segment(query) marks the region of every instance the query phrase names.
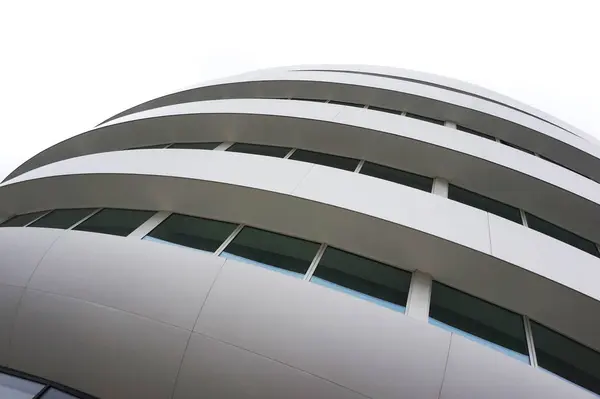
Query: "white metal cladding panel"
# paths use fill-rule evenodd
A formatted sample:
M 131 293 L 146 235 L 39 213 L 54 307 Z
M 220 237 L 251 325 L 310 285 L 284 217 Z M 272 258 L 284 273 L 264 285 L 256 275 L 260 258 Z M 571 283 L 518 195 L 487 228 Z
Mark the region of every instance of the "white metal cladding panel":
M 479 344 L 459 335 L 453 333 L 443 386 L 439 399 L 487 398 L 485 399 L 529 399 L 534 398 L 557 399 L 591 399 L 597 396 L 575 385 L 565 381 L 543 370 L 533 368 L 500 352 Z
M 365 399 L 363 395 L 314 375 L 244 349 L 194 332 L 191 337 L 180 371 L 175 392 L 174 399 L 195 399 L 199 397 L 216 398 L 296 399 L 315 398 L 340 399 Z
M 581 390 L 569 383 L 513 360 L 500 353 L 455 336 L 443 330 L 361 299 L 272 271 L 230 260 L 226 261 L 205 301 L 191 289 L 196 286 L 202 289 L 214 276 L 214 267 L 222 263 L 223 259 L 194 250 L 136 239 L 67 230 L 54 244 L 33 275 L 27 288 L 0 286 L 1 314 L 5 330 L 0 329 L 11 344 L 4 351 L 0 340 L 0 363 L 101 397 L 122 398 L 132 397 L 169 398 L 174 391 L 177 399 L 219 392 L 249 392 L 257 397 L 279 397 L 290 386 L 300 389 L 299 397 L 311 394 L 337 398 L 375 397 L 396 398 L 400 393 L 416 399 L 437 398 L 440 390 L 449 397 L 481 397 L 486 386 L 500 386 L 516 397 L 547 390 L 579 398 Z M 184 297 L 199 299 L 189 304 L 199 316 L 194 330 L 211 338 L 191 333 L 186 317 L 179 308 Z M 38 232 L 58 230 L 26 227 L 1 229 L 8 235 L 36 237 Z M 150 289 L 176 298 L 144 301 Z M 230 382 L 219 370 L 239 372 L 241 376 Z M 266 375 L 281 375 L 277 383 L 264 386 Z M 32 250 L 45 247 L 45 242 L 32 240 Z M 165 313 L 168 321 L 186 325 L 183 329 L 163 322 Z M 109 247 L 114 249 L 113 254 L 101 254 Z M 107 271 L 106 276 L 100 276 L 102 265 Z M 165 275 L 164 288 L 157 283 Z M 83 256 L 84 246 L 90 256 Z M 193 281 L 181 283 L 182 277 Z M 445 363 L 451 346 L 450 359 Z
M 178 247 L 167 245 L 152 245 L 148 241 L 136 240 L 126 240 L 121 237 L 76 231 L 66 231 L 60 239 L 55 242 L 38 267 L 28 286 L 29 288 L 77 298 L 126 311 L 169 324 L 191 330 L 209 289 L 222 265 L 224 260 L 199 251 L 189 250 L 182 250 Z
M 362 393 L 369 397 L 396 398 L 399 392 L 414 398 L 438 398 L 451 334 L 421 322 L 413 320 L 396 312 L 341 293 L 275 272 L 239 263 L 227 261 L 209 296 L 194 330 L 301 369 Z

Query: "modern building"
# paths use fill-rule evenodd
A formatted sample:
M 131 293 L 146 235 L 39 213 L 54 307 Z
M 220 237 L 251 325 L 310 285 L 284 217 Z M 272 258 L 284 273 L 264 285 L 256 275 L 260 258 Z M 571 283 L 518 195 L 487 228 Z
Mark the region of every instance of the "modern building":
M 133 107 L 89 130 L 42 151 L 14 170 L 0 186 L 0 398 L 76 397 L 168 399 L 206 398 L 449 399 L 478 398 L 595 398 L 600 392 L 600 146 L 597 140 L 549 115 L 494 92 L 459 81 L 411 71 L 379 67 L 318 65 L 261 70 L 196 86 Z

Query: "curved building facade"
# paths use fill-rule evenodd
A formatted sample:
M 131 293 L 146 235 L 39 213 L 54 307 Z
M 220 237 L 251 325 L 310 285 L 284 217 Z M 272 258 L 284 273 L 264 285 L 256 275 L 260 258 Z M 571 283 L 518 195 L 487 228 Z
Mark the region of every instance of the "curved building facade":
M 501 398 L 594 398 L 600 393 L 600 144 L 583 132 L 533 108 L 483 88 L 442 77 L 391 68 L 319 65 L 262 70 L 199 85 L 134 106 L 91 129 L 42 151 L 14 170 L 0 186 L 0 389 L 19 391 L 8 374 L 36 376 L 72 395 L 106 398 L 400 398 L 423 399 Z

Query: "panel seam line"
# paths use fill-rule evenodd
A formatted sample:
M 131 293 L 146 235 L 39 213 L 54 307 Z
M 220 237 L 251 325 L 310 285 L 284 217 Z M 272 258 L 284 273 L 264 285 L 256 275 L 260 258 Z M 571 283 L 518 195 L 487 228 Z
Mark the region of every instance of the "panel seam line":
M 181 370 L 189 345 L 192 336 L 194 332 L 194 329 L 198 321 L 202 311 L 205 305 L 216 282 L 221 274 L 227 260 L 224 260 L 211 285 L 201 306 L 194 323 L 191 328 L 190 333 L 185 346 L 180 363 L 178 367 L 174 382 L 173 387 L 170 398 L 173 399 L 175 394 Z
M 282 361 L 265 355 L 246 348 L 218 338 L 212 336 L 208 334 L 201 332 L 197 331 L 191 333 L 201 335 L 210 339 L 242 350 L 272 361 L 293 369 L 307 374 L 319 379 L 330 383 L 346 390 L 357 394 L 367 399 L 373 399 L 373 396 L 368 396 L 360 392 L 341 384 L 331 380 L 298 367 L 294 366 Z

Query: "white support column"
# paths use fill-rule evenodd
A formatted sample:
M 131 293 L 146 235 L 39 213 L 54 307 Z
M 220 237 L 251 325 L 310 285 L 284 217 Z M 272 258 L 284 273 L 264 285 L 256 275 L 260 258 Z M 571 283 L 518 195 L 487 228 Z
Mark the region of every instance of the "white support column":
M 440 178 L 435 178 L 433 182 L 432 193 L 446 198 L 448 197 L 448 181 L 444 179 Z
M 360 161 L 354 171 L 354 173 L 359 173 L 363 166 L 365 162 L 365 160 L 360 160 Z
M 293 154 L 296 150 L 296 148 L 292 148 L 283 158 L 284 159 L 289 159 Z
M 172 212 L 162 211 L 157 212 L 131 233 L 126 237 L 128 238 L 141 239 L 149 233 L 169 216 L 170 216 Z
M 239 224 L 233 231 L 225 241 L 215 250 L 214 254 L 218 256 L 222 253 L 225 248 L 230 244 L 243 228 L 246 225 L 242 224 Z
M 82 223 L 93 216 L 105 208 L 97 208 L 89 214 L 72 225 L 68 228 L 65 230 L 71 230 L 78 226 L 78 225 Z
M 303 280 L 308 281 L 312 276 L 327 247 L 327 245 L 323 243 L 319 248 L 304 277 Z
M 220 144 L 213 150 L 216 151 L 224 151 L 228 149 L 228 148 L 234 144 L 233 142 L 224 142 Z
M 27 227 L 28 226 L 45 216 L 49 214 L 53 210 L 49 210 L 44 212 L 43 213 L 23 226 L 23 227 Z M 9 217 L 11 218 L 18 215 L 13 215 Z M 7 220 L 9 219 L 4 219 L 3 222 Z
M 527 345 L 530 359 L 530 365 L 537 368 L 537 359 L 535 349 L 532 332 L 530 320 L 527 316 L 523 316 L 523 320 L 526 338 Z
M 417 270 L 413 274 L 411 280 L 406 309 L 406 315 L 413 318 L 424 321 L 428 321 L 432 284 L 432 276 Z
M 528 227 L 528 224 L 527 219 L 525 213 L 522 209 L 519 209 L 521 218 L 522 220 L 522 224 L 526 227 Z
M 445 121 L 445 126 L 451 128 L 455 129 L 457 128 L 457 124 L 453 122 L 447 121 Z

